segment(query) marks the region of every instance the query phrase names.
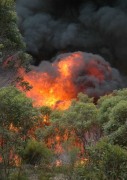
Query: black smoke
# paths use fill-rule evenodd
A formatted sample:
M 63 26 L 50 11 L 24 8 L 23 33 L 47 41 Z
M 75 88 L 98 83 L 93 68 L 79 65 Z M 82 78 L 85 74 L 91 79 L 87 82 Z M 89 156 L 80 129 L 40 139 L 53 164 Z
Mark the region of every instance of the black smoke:
M 27 51 L 35 57 L 37 65 L 41 60 L 50 60 L 58 54 L 65 52 L 70 52 L 79 51 L 90 52 L 98 54 L 105 58 L 105 59 L 111 63 L 111 65 L 119 69 L 122 73 L 127 74 L 127 0 L 62 0 L 17 0 L 17 11 L 19 18 L 19 27 L 22 34 L 27 45 Z
M 45 90 L 52 88 L 52 90 L 59 98 L 59 91 L 63 91 L 66 95 L 63 96 L 65 99 L 59 99 L 60 102 L 64 100 L 69 100 L 65 98 L 69 98 L 71 94 L 72 98 L 76 98 L 79 92 L 85 93 L 91 97 L 95 97 L 95 100 L 99 98 L 99 97 L 112 92 L 113 90 L 123 88 L 125 85 L 121 76 L 118 70 L 114 68 L 111 68 L 109 63 L 104 60 L 101 56 L 89 53 L 77 52 L 73 53 L 66 53 L 58 55 L 55 60 L 52 64 L 48 61 L 43 61 L 38 65 L 40 66 L 32 66 L 32 71 L 27 74 L 28 77 L 27 80 L 30 79 L 30 82 L 33 88 L 31 90 L 33 96 L 30 98 L 34 98 L 35 101 L 39 94 L 39 97 L 40 101 L 45 97 L 44 93 L 39 93 L 41 92 L 36 90 L 36 84 L 38 84 L 41 90 L 45 92 Z M 61 69 L 60 62 L 64 62 L 64 64 L 68 64 L 67 68 L 69 72 L 69 75 L 61 76 Z M 55 85 L 59 83 L 60 89 Z M 44 76 L 46 72 L 47 76 Z

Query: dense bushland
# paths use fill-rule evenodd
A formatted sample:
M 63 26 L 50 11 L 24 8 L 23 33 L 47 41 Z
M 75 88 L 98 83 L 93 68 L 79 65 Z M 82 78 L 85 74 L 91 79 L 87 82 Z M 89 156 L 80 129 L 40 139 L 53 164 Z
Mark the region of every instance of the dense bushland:
M 89 98 L 87 95 L 79 94 L 77 99 L 72 101 L 72 103 L 69 109 L 64 111 L 50 109 L 50 107 L 33 107 L 33 102 L 13 86 L 0 88 L 0 179 L 5 180 L 26 180 L 34 176 L 41 180 L 48 179 L 61 176 L 65 179 L 80 180 L 122 180 L 127 179 L 127 108 L 127 89 L 115 91 L 109 95 L 101 97 L 95 104 L 93 98 Z M 17 17 L 15 11 L 15 0 L 0 0 L 0 69 L 3 68 L 2 64 L 10 57 L 12 57 L 9 63 L 9 67 L 16 68 L 23 66 L 28 68 L 29 62 L 29 57 L 25 52 L 25 46 L 17 26 Z M 29 91 L 29 88 L 27 82 L 21 85 L 26 86 Z
M 41 172 L 44 171 L 44 176 L 57 176 L 57 174 L 65 174 L 66 178 L 71 179 L 114 179 L 127 179 L 127 161 L 126 126 L 127 112 L 126 108 L 127 106 L 127 91 L 126 89 L 113 92 L 112 94 L 101 97 L 95 106 L 92 99 L 85 95 L 79 93 L 78 100 L 73 101 L 69 109 L 64 111 L 52 110 L 48 107 L 35 108 L 32 104 L 32 101 L 26 97 L 24 93 L 22 93 L 14 87 L 0 88 L 0 157 L 1 177 L 6 180 L 19 171 L 17 178 L 26 172 L 25 165 L 29 165 L 28 170 L 36 167 L 36 174 L 42 176 Z M 47 121 L 44 120 L 46 116 Z

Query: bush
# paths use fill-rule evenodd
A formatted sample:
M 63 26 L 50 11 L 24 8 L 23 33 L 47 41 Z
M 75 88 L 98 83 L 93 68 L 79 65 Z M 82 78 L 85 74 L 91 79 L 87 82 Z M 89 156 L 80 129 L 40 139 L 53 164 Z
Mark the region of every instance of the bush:
M 15 1 L 13 0 L 1 0 L 0 3 L 0 36 L 5 47 L 12 48 L 21 49 L 19 48 L 24 48 L 24 46 L 21 35 L 19 32 L 17 25 L 17 18 L 15 10 Z
M 99 109 L 99 116 L 98 114 L 100 124 L 102 125 L 103 134 L 108 137 L 110 143 L 117 144 L 121 146 L 121 147 L 125 146 L 126 148 L 127 144 L 127 138 L 126 140 L 127 132 L 127 125 L 126 127 L 127 121 L 127 91 L 126 89 L 122 89 L 124 90 L 114 91 L 112 95 L 106 96 L 101 98 L 98 103 Z
M 24 174 L 14 173 L 10 175 L 9 180 L 28 180 L 28 177 Z
M 88 171 L 90 175 L 92 171 L 93 173 L 94 171 L 94 175 L 99 178 L 97 179 L 99 180 L 103 179 L 108 180 L 108 179 L 112 180 L 121 179 L 127 179 L 127 151 L 121 148 L 120 146 L 116 145 L 112 145 L 103 140 L 99 141 L 96 146 L 88 149 L 89 158 L 89 162 L 87 167 L 89 171 Z
M 52 152 L 48 149 L 44 143 L 37 142 L 36 140 L 29 140 L 23 153 L 23 159 L 24 159 L 26 163 L 33 165 L 37 165 L 42 163 L 42 165 L 48 165 L 52 159 Z

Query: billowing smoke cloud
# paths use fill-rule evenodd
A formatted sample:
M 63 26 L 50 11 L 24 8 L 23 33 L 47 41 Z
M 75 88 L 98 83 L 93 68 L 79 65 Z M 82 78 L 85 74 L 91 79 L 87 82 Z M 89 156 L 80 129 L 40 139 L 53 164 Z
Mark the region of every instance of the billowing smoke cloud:
M 79 50 L 82 51 L 96 53 L 102 56 L 114 66 L 125 72 L 127 68 L 127 0 L 102 0 L 104 1 L 96 0 L 17 0 L 17 10 L 19 17 L 19 26 L 24 38 L 27 45 L 27 50 L 32 54 L 39 60 L 45 59 L 49 60 L 53 57 L 58 53 L 65 52 L 71 52 Z
M 59 77 L 59 73 L 56 73 L 57 71 L 59 72 L 59 68 L 57 66 L 58 63 L 63 61 L 68 64 L 68 69 L 70 73 L 71 77 L 70 79 L 73 83 L 77 90 L 77 93 L 81 92 L 86 93 L 90 96 L 95 97 L 99 97 L 107 93 L 109 93 L 116 89 L 117 89 L 121 88 L 125 86 L 125 82 L 124 84 L 123 79 L 120 74 L 115 68 L 111 68 L 110 64 L 104 60 L 101 56 L 89 53 L 77 52 L 73 53 L 65 53 L 58 56 L 54 62 L 55 66 L 55 74 Z M 38 70 L 41 65 L 41 71 L 45 67 L 43 63 L 37 68 Z M 69 60 L 72 60 L 72 63 L 68 63 Z M 65 83 L 64 87 L 66 87 L 66 80 Z
M 27 96 L 35 100 L 35 105 L 40 106 L 47 105 L 53 107 L 57 107 L 61 106 L 61 102 L 64 103 L 64 108 L 68 108 L 70 104 L 68 104 L 72 99 L 77 97 L 78 93 L 82 92 L 96 99 L 103 95 L 111 92 L 116 89 L 123 88 L 124 84 L 121 77 L 119 73 L 116 69 L 110 67 L 109 63 L 106 62 L 103 58 L 98 55 L 94 55 L 90 53 L 76 52 L 74 53 L 65 53 L 57 56 L 55 62 L 51 63 L 48 61 L 42 61 L 39 66 L 33 66 L 32 71 L 27 74 L 24 74 L 24 80 L 30 83 L 33 88 L 29 91 L 26 92 Z

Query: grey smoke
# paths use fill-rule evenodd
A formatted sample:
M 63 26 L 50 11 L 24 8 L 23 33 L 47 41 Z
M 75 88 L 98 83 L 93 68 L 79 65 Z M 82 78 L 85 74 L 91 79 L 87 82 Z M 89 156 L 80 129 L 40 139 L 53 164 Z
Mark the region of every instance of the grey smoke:
M 81 51 L 96 53 L 102 56 L 114 66 L 120 69 L 122 72 L 127 74 L 127 9 L 127 0 L 115 0 L 111 2 L 107 0 L 102 1 L 105 3 L 99 4 L 99 0 L 91 1 L 83 0 L 79 0 L 79 2 L 75 0 L 69 1 L 71 0 L 21 0 L 17 0 L 17 11 L 19 18 L 19 26 L 24 37 L 24 39 L 27 45 L 27 50 L 41 60 L 49 60 L 53 57 L 58 53 L 63 52 L 71 52 L 80 50 Z
M 98 98 L 103 95 L 112 92 L 113 90 L 123 88 L 125 85 L 119 72 L 115 68 L 111 68 L 109 63 L 104 60 L 101 56 L 90 53 L 76 52 L 75 53 L 66 53 L 58 55 L 52 66 L 51 62 L 46 61 L 42 61 L 39 66 L 33 66 L 33 70 L 37 72 L 46 73 L 53 79 L 54 83 L 56 78 L 56 81 L 60 76 L 59 69 L 57 65 L 59 61 L 65 60 L 66 59 L 67 61 L 67 57 L 73 57 L 74 66 L 69 67 L 70 69 L 71 78 L 70 81 L 73 83 L 77 93 L 82 92 L 87 94 L 92 97 Z M 68 83 L 66 83 L 66 78 L 62 85 L 69 94 L 70 94 L 72 90 L 68 87 Z M 40 74 L 38 73 L 36 78 L 36 82 L 38 83 L 42 83 L 40 78 Z M 101 74 L 105 77 L 100 80 L 98 77 L 100 76 L 97 74 Z M 33 71 L 28 74 L 31 78 L 31 73 L 33 73 Z M 77 53 L 80 55 L 78 56 L 73 56 Z M 77 64 L 79 65 L 77 67 L 76 63 Z M 94 72 L 95 69 L 95 74 Z M 42 80 L 43 82 L 43 77 Z

